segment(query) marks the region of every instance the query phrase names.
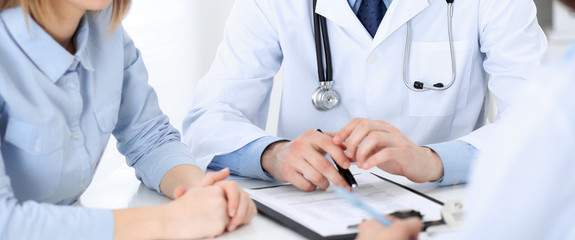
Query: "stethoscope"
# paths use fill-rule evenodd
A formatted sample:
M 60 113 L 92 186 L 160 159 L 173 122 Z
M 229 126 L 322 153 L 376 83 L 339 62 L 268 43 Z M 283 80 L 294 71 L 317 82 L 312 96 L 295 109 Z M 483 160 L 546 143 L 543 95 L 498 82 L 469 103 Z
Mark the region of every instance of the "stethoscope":
M 326 18 L 314 12 L 318 0 L 313 0 L 313 12 L 314 32 L 319 85 L 312 95 L 312 103 L 315 108 L 320 111 L 327 111 L 337 106 L 339 102 L 339 95 L 331 86 L 333 82 L 332 75 L 332 61 L 326 22 Z M 455 53 L 454 50 L 452 25 L 453 5 L 454 0 L 446 0 L 447 4 L 448 30 L 451 59 L 452 77 L 448 84 L 438 83 L 428 86 L 420 81 L 415 81 L 410 85 L 408 79 L 411 45 L 412 40 L 411 25 L 411 19 L 407 24 L 407 32 L 404 56 L 403 71 L 403 81 L 407 88 L 413 91 L 420 92 L 431 90 L 440 91 L 446 90 L 452 86 L 456 77 Z M 324 74 L 324 67 L 323 60 L 324 56 L 326 62 Z

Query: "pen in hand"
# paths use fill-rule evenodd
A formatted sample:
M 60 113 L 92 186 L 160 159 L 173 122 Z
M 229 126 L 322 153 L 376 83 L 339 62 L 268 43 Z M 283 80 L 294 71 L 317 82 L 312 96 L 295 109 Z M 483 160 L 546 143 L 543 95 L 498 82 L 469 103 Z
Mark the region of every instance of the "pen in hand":
M 349 169 L 345 169 L 339 166 L 335 160 L 334 161 L 334 162 L 340 174 L 352 189 L 354 189 L 358 187 L 358 185 L 353 175 Z M 317 129 L 315 130 L 321 133 L 322 133 L 322 131 L 321 129 Z

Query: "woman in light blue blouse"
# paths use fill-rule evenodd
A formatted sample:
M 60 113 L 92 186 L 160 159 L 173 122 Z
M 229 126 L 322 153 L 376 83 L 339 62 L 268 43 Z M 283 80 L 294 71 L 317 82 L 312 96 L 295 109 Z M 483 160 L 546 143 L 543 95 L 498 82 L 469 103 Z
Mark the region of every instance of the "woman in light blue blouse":
M 194 164 L 176 129 L 171 126 L 159 108 L 156 94 L 147 82 L 147 73 L 139 52 L 119 23 L 127 11 L 130 0 L 68 0 L 0 0 L 0 239 L 173 239 L 217 236 L 226 230 L 231 231 L 251 220 L 257 211 L 249 196 L 233 182 L 222 181 L 229 174 L 228 170 L 205 174 Z M 115 210 L 91 209 L 68 205 L 76 201 L 89 185 L 111 134 L 118 140 L 118 149 L 127 159 L 127 163 L 135 168 L 137 177 L 147 186 L 176 200 L 162 206 Z

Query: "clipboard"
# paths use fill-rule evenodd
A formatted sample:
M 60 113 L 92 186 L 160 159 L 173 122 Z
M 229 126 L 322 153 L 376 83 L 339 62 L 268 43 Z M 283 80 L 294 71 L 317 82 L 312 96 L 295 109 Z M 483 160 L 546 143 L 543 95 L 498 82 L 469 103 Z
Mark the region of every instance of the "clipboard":
M 298 233 L 304 237 L 310 239 L 340 240 L 343 239 L 354 239 L 357 234 L 357 228 L 353 229 L 346 229 L 342 232 L 335 231 L 331 232 L 318 228 L 321 223 L 312 219 L 305 219 L 297 214 L 292 214 L 291 210 L 302 211 L 297 208 L 290 207 L 290 200 L 286 201 L 282 198 L 272 199 L 275 195 L 285 194 L 289 198 L 291 193 L 295 193 L 296 199 L 300 193 L 302 197 L 305 194 L 312 194 L 314 193 L 296 192 L 295 187 L 288 185 L 276 185 L 274 186 L 258 187 L 246 190 L 253 199 L 260 214 Z M 433 220 L 441 219 L 440 213 L 443 203 L 440 201 L 420 192 L 374 173 L 367 172 L 364 172 L 354 175 L 359 182 L 360 188 L 366 184 L 364 179 L 369 179 L 369 184 L 375 184 L 376 187 L 384 187 L 392 189 L 395 194 L 399 194 L 414 200 L 412 204 L 420 204 L 426 210 L 418 209 L 418 206 L 412 206 L 407 208 L 415 209 L 421 212 L 428 212 L 424 216 L 424 220 Z M 327 203 L 334 204 L 334 209 L 350 211 L 354 209 L 334 194 L 329 189 L 324 192 L 314 192 L 320 196 L 315 204 L 323 202 Z M 382 214 L 387 214 L 394 211 L 407 209 L 405 208 L 383 211 Z M 371 194 L 380 191 L 371 189 L 367 194 Z M 268 191 L 269 195 L 261 194 L 257 191 Z M 370 175 L 368 176 L 357 177 L 361 174 Z M 356 223 L 360 223 L 362 219 L 358 219 Z M 307 204 L 305 199 L 301 204 Z M 333 199 L 328 196 L 333 194 Z M 386 202 L 383 199 L 382 204 Z M 357 216 L 352 217 L 357 219 Z M 365 219 L 370 218 L 366 216 Z M 363 184 L 360 180 L 364 181 Z

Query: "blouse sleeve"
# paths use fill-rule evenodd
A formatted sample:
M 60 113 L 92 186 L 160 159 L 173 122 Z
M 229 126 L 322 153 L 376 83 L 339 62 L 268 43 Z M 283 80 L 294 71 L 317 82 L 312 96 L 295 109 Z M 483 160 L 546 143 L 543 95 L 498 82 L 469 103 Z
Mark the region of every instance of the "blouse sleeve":
M 167 116 L 160 110 L 156 93 L 148 83 L 148 75 L 140 54 L 131 39 L 124 30 L 120 29 L 123 33 L 124 45 L 124 71 L 122 93 L 122 99 L 120 105 L 118 121 L 113 133 L 118 141 L 118 150 L 127 157 L 127 164 L 135 168 L 137 177 L 148 187 L 160 192 L 159 185 L 162 178 L 166 172 L 177 165 L 188 164 L 194 164 L 190 156 L 188 148 L 181 142 L 180 133 L 170 124 Z

